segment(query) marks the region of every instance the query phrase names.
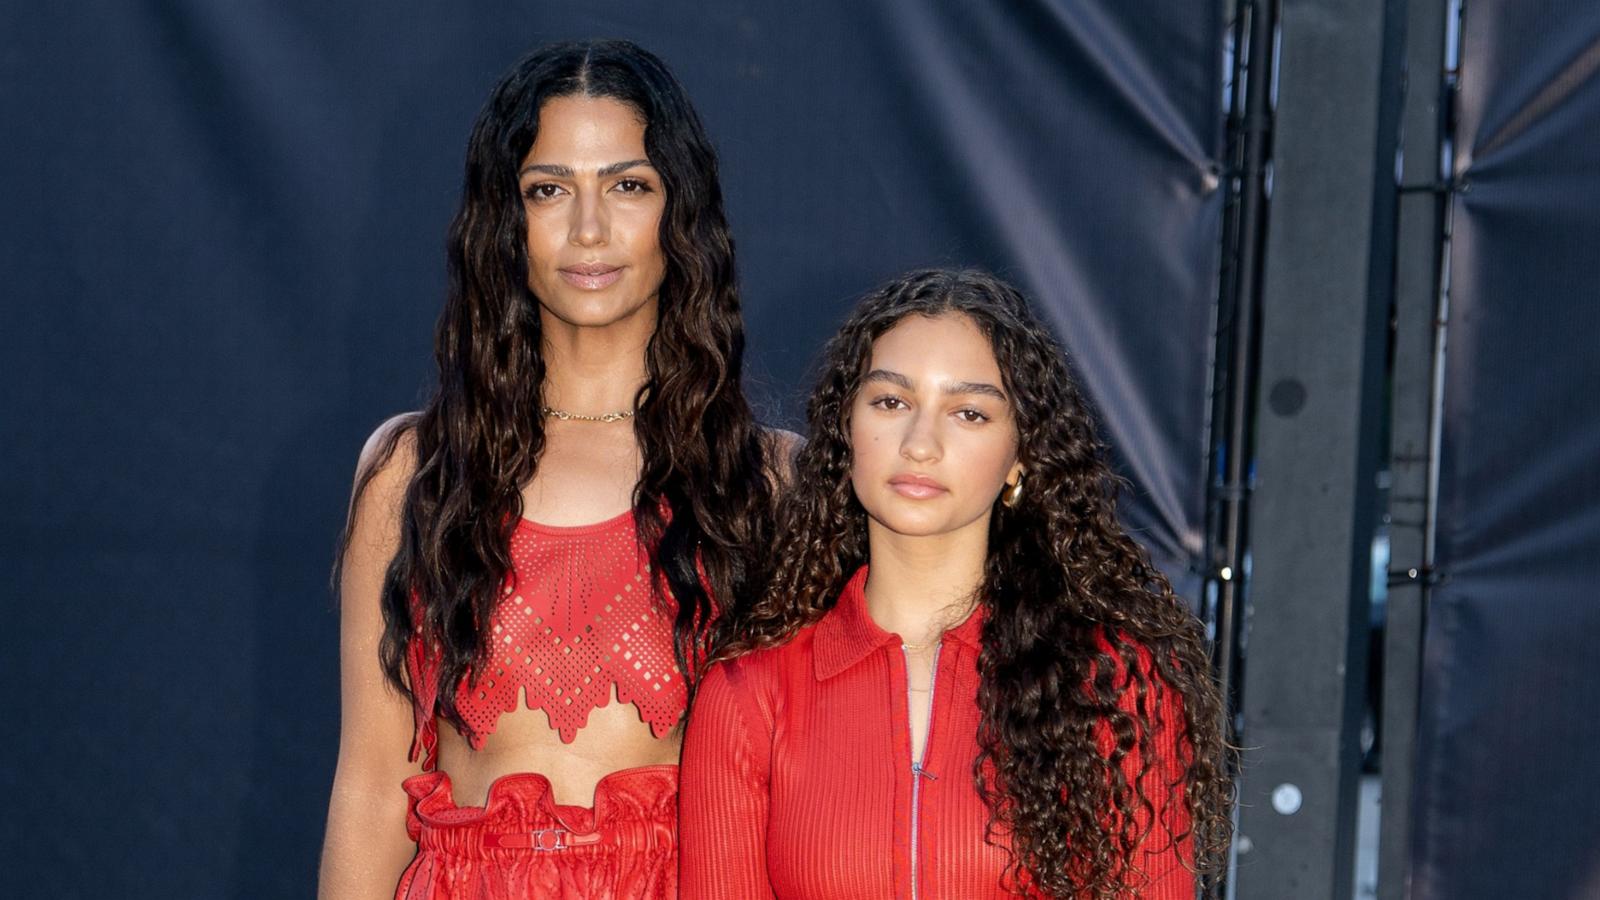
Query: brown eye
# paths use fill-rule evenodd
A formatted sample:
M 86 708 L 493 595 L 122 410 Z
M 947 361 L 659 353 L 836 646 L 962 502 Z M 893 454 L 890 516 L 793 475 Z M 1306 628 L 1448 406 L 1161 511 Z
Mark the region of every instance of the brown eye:
M 536 202 L 549 199 L 557 195 L 561 192 L 560 186 L 552 183 L 535 183 L 527 187 L 524 191 L 524 197 L 530 201 Z

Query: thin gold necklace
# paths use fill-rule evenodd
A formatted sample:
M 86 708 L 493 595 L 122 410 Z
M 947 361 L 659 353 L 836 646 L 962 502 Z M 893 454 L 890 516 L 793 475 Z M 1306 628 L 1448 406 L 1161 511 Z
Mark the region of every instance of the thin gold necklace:
M 551 417 L 564 421 L 572 420 L 608 423 L 630 418 L 635 414 L 635 410 L 629 410 L 605 413 L 600 415 L 590 415 L 570 412 L 546 406 L 541 408 L 544 416 Z

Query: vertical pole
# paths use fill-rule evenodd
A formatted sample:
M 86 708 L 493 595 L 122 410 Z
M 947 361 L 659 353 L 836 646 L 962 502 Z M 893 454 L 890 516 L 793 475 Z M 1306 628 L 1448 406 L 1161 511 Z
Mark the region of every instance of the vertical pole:
M 1219 681 L 1226 699 L 1224 733 L 1232 733 L 1232 700 L 1237 690 L 1239 607 L 1243 596 L 1250 430 L 1255 384 L 1255 330 L 1260 298 L 1260 254 L 1265 218 L 1265 179 L 1271 128 L 1270 88 L 1272 67 L 1273 12 L 1271 0 L 1255 0 L 1240 5 L 1241 22 L 1235 31 L 1235 93 L 1232 129 L 1235 135 L 1232 161 L 1237 177 L 1236 202 L 1226 225 L 1224 244 L 1228 260 L 1227 275 L 1221 293 L 1223 312 L 1218 321 L 1226 349 L 1219 357 L 1223 398 L 1221 442 L 1214 451 L 1222 468 L 1212 572 L 1217 591 L 1215 653 Z
M 1390 568 L 1385 630 L 1381 726 L 1382 797 L 1379 844 L 1377 900 L 1405 900 L 1408 895 L 1413 786 L 1425 614 L 1433 564 L 1435 454 L 1433 432 L 1438 420 L 1435 371 L 1442 358 L 1442 262 L 1449 177 L 1442 162 L 1450 108 L 1445 49 L 1450 0 L 1411 0 L 1408 10 L 1406 72 L 1398 218 L 1391 406 Z
M 1246 758 L 1241 777 L 1236 896 L 1241 900 L 1348 900 L 1352 896 L 1361 727 L 1369 622 L 1371 546 L 1378 515 L 1377 473 L 1383 453 L 1384 369 L 1394 246 L 1394 164 L 1398 131 L 1404 0 L 1282 0 L 1278 17 L 1278 57 L 1270 187 L 1271 226 L 1266 235 L 1259 330 L 1260 364 L 1254 423 L 1255 474 L 1250 504 L 1249 585 L 1240 701 L 1241 743 Z

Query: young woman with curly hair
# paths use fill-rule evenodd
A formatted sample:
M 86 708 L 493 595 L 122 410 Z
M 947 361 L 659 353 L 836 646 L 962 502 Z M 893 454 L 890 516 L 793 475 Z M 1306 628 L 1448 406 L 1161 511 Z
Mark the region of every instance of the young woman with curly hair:
M 776 438 L 756 426 L 741 387 L 742 325 L 714 152 L 681 87 L 657 58 L 628 42 L 549 45 L 520 61 L 496 86 L 469 137 L 463 198 L 448 239 L 450 287 L 435 339 L 440 385 L 423 410 L 380 427 L 363 453 L 341 557 L 342 729 L 320 880 L 324 897 L 675 897 L 676 794 L 681 719 L 719 622 L 718 604 L 759 593 L 764 583 Z
M 1218 698 L 1200 625 L 1117 522 L 1114 477 L 1059 346 L 1014 289 L 984 274 L 932 271 L 911 274 L 866 297 L 828 346 L 808 411 L 810 432 L 781 516 L 774 580 L 702 681 L 684 748 L 681 808 L 684 898 L 847 897 L 977 898 L 1011 896 L 1194 898 L 1196 872 L 1216 863 L 1228 831 L 1229 797 Z

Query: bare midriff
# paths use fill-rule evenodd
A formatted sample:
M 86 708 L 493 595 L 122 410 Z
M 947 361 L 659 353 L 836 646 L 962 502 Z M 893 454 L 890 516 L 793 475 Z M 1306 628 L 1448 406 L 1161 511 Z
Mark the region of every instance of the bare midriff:
M 586 725 L 577 731 L 572 743 L 563 743 L 542 710 L 528 709 L 524 703 L 499 717 L 496 730 L 485 739 L 482 749 L 474 750 L 464 738 L 446 724 L 439 729 L 439 768 L 450 776 L 453 798 L 458 806 L 483 806 L 492 783 L 503 776 L 534 772 L 544 775 L 551 783 L 557 804 L 590 807 L 597 782 L 612 772 L 644 766 L 678 763 L 681 743 L 680 727 L 657 739 L 632 703 L 619 703 L 613 687 L 610 703 L 590 711 Z

